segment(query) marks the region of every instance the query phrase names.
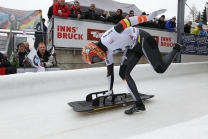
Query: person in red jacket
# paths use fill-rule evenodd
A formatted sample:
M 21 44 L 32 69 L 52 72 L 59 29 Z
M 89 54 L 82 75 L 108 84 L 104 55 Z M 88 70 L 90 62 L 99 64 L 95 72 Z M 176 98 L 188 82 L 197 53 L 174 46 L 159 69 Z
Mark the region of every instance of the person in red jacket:
M 70 13 L 68 6 L 68 5 L 65 4 L 65 0 L 60 0 L 54 4 L 53 7 L 53 13 L 55 16 L 68 17 L 69 17 Z
M 74 18 L 78 18 L 81 19 L 82 18 L 82 14 L 83 14 L 81 10 L 80 5 L 78 1 L 73 2 L 75 3 L 70 7 L 70 15 L 71 13 L 70 17 Z

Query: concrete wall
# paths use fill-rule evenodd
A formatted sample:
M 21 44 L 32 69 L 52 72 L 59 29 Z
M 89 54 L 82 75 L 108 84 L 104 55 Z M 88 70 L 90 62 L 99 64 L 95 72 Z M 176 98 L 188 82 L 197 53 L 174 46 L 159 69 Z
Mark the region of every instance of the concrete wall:
M 62 69 L 60 70 L 72 69 L 76 69 L 89 68 L 98 67 L 102 67 L 106 66 L 104 62 L 98 64 L 92 65 L 86 64 L 83 60 L 81 54 L 81 50 L 76 50 L 74 56 L 74 51 L 72 50 L 56 50 L 56 56 L 58 64 L 58 66 Z M 121 58 L 123 54 L 124 53 L 121 53 L 114 55 L 114 65 L 116 66 L 120 65 Z M 139 62 L 139 64 L 144 64 L 148 63 L 147 59 L 143 56 L 142 57 Z
M 182 54 L 181 57 L 181 61 L 182 63 L 197 62 L 204 62 L 208 61 L 208 55 L 194 55 Z

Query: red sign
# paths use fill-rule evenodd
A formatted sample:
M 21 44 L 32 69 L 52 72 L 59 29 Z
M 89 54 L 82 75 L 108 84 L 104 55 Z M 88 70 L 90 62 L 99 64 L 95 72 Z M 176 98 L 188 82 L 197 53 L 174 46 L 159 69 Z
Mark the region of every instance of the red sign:
M 68 39 L 79 40 L 83 40 L 83 34 L 76 33 L 78 29 L 78 27 L 66 26 L 59 26 L 58 24 L 57 29 L 57 38 L 62 39 Z
M 173 47 L 172 37 L 161 37 L 161 46 L 164 47 Z
M 103 34 L 104 33 L 107 31 L 105 30 L 91 29 L 87 29 L 87 40 L 95 41 L 99 41 L 101 37 Z

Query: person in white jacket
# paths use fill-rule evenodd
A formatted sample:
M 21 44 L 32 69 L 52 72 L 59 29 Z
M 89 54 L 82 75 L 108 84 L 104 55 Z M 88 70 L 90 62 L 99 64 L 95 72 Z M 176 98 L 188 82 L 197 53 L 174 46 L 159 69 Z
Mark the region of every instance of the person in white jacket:
M 53 57 L 46 49 L 45 43 L 43 42 L 42 42 L 38 44 L 38 49 L 37 54 L 40 59 L 41 63 L 41 66 L 47 68 L 54 66 L 53 65 Z

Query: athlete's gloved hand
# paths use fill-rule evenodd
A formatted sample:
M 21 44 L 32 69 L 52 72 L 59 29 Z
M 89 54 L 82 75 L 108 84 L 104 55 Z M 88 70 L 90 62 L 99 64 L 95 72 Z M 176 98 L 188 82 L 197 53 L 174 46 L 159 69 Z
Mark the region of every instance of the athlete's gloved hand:
M 107 90 L 109 91 L 105 93 L 104 96 L 111 95 L 113 94 L 113 90 Z
M 173 43 L 173 49 L 177 51 L 177 52 L 184 51 L 186 50 L 186 46 L 182 45 L 178 43 Z

